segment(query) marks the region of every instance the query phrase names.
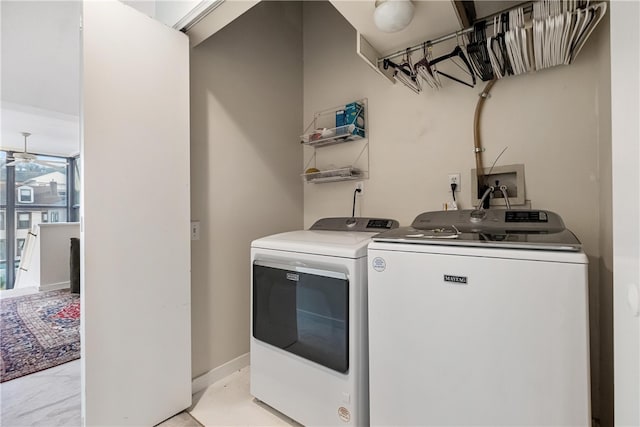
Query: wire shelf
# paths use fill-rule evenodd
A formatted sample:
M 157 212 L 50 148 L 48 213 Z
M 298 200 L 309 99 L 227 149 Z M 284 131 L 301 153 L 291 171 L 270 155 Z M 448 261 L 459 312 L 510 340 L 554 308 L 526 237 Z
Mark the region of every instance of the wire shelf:
M 318 130 L 301 136 L 301 143 L 308 146 L 315 147 L 321 147 L 344 143 L 364 139 L 366 135 L 365 130 L 352 124 L 333 128 Z
M 365 177 L 365 173 L 361 170 L 352 166 L 340 168 L 300 174 L 305 182 L 310 183 L 321 183 L 363 179 Z

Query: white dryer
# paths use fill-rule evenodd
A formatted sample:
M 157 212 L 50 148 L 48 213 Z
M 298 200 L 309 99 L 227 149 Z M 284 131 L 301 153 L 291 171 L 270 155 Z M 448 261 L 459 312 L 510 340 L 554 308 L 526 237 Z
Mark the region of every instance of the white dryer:
M 252 241 L 251 255 L 252 267 L 250 360 L 250 389 L 253 396 L 304 425 L 345 425 L 360 426 L 368 424 L 367 303 L 367 246 L 373 235 L 399 226 L 396 220 L 371 218 L 325 218 L 316 222 L 310 229 L 279 234 Z
M 547 426 L 587 426 L 591 424 L 590 403 L 587 268 L 588 261 L 577 238 L 566 228 L 558 215 L 547 211 L 490 210 L 430 212 L 419 215 L 410 226 L 377 235 L 369 246 L 370 421 L 372 425 L 460 426 L 465 425 L 505 426 L 524 425 Z

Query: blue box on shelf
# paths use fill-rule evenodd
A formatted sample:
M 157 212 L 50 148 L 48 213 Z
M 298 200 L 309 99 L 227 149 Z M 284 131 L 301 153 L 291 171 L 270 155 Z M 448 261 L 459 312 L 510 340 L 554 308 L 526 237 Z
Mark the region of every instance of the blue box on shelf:
M 344 110 L 345 118 L 344 125 L 349 125 L 353 124 L 355 127 L 351 133 L 358 136 L 365 137 L 365 133 L 364 129 L 365 125 L 364 107 L 361 103 L 355 102 L 346 105 Z
M 341 110 L 337 110 L 335 114 L 336 114 L 336 127 L 344 126 L 346 123 L 346 117 L 345 110 L 343 109 Z
M 346 123 L 346 117 L 345 110 L 337 110 L 335 114 L 336 135 L 341 135 L 347 133 L 347 130 L 344 126 L 348 123 Z

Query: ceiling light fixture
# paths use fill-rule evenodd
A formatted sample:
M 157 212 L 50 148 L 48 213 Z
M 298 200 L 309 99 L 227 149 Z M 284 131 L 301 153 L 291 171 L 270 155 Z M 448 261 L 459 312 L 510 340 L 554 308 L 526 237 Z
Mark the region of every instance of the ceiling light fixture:
M 375 4 L 374 21 L 377 28 L 384 32 L 391 33 L 399 31 L 407 27 L 413 18 L 414 12 L 414 6 L 411 0 L 376 0 Z

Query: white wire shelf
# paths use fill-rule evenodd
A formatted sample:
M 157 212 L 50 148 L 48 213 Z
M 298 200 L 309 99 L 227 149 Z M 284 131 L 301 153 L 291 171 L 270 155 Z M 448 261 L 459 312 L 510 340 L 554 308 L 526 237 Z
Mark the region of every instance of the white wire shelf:
M 341 168 L 301 174 L 301 176 L 306 183 L 322 183 L 362 179 L 366 176 L 365 172 L 352 166 Z
M 308 146 L 315 147 L 321 147 L 344 143 L 364 139 L 366 136 L 365 129 L 358 127 L 353 124 L 331 128 L 319 129 L 307 134 L 301 136 L 301 143 Z

